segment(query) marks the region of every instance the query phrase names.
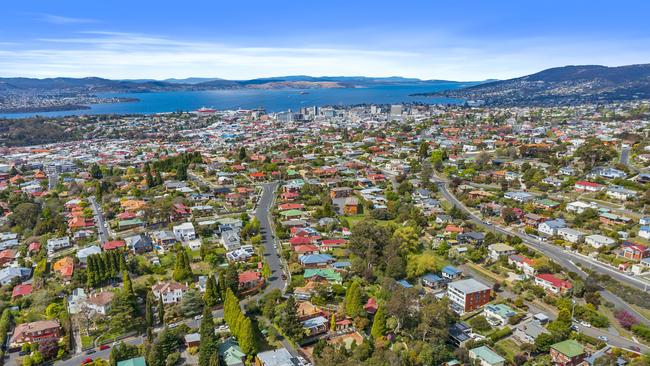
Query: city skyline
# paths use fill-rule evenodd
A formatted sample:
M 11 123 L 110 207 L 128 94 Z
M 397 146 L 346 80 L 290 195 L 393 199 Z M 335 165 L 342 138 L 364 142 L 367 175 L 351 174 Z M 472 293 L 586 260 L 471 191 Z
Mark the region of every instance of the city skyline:
M 533 73 L 547 68 L 575 64 L 600 64 L 608 66 L 647 63 L 650 58 L 650 49 L 641 46 L 650 41 L 650 30 L 645 27 L 643 18 L 650 6 L 641 2 L 618 4 L 579 1 L 567 4 L 553 1 L 532 5 L 506 1 L 494 4 L 466 1 L 449 4 L 431 4 L 424 2 L 405 2 L 397 6 L 389 2 L 334 2 L 305 4 L 288 1 L 270 3 L 253 1 L 246 4 L 193 2 L 179 8 L 147 2 L 130 3 L 121 0 L 105 4 L 88 4 L 75 1 L 44 3 L 33 1 L 5 4 L 6 19 L 0 27 L 0 77 L 75 77 L 96 76 L 117 79 L 212 77 L 237 80 L 286 75 L 336 76 L 395 76 L 466 81 L 494 78 L 505 79 Z

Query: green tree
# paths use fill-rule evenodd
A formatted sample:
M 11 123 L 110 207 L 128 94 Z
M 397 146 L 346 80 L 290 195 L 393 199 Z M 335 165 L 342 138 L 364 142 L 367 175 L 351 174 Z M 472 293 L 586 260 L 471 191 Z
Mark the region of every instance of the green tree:
M 249 318 L 245 317 L 241 325 L 238 338 L 239 343 L 243 352 L 249 355 L 254 355 L 257 351 L 257 345 L 256 336 L 253 323 Z
M 362 297 L 360 286 L 357 281 L 353 281 L 347 290 L 345 295 L 344 304 L 345 314 L 350 317 L 356 317 L 361 314 L 362 310 L 363 310 Z
M 164 317 L 165 313 L 164 304 L 162 296 L 162 294 L 159 294 L 158 305 L 157 304 L 158 319 L 161 325 L 165 323 Z
M 264 262 L 261 273 L 265 280 L 268 280 L 270 277 L 272 273 L 271 269 L 267 262 Z
M 154 323 L 153 302 L 153 293 L 150 291 L 148 291 L 146 296 L 145 305 L 145 323 L 148 328 L 149 328 L 153 327 Z
M 204 301 L 207 307 L 212 307 L 216 306 L 219 302 L 220 298 L 218 286 L 214 277 L 212 274 L 209 274 L 206 283 L 206 290 L 204 294 Z
M 383 337 L 386 331 L 386 320 L 387 318 L 385 312 L 384 306 L 379 306 L 375 315 L 373 321 L 371 332 L 372 337 L 376 339 Z
M 123 280 L 124 290 L 127 295 L 131 297 L 135 297 L 135 294 L 133 288 L 132 282 L 129 274 L 128 271 L 124 271 L 123 274 Z
M 109 362 L 110 366 L 116 366 L 118 362 L 140 356 L 139 348 L 135 345 L 125 344 L 124 342 L 120 342 L 117 346 L 114 346 L 111 350 L 109 358 Z
M 214 330 L 214 324 L 211 310 L 207 305 L 204 309 L 203 315 L 200 326 L 200 339 L 201 341 L 199 345 L 199 366 L 209 366 L 210 358 L 215 351 L 216 341 Z
M 290 296 L 287 300 L 284 305 L 284 311 L 280 311 L 278 322 L 279 326 L 286 335 L 295 342 L 299 342 L 302 338 L 303 334 L 303 328 L 298 316 L 297 309 L 297 305 L 295 300 L 293 296 Z

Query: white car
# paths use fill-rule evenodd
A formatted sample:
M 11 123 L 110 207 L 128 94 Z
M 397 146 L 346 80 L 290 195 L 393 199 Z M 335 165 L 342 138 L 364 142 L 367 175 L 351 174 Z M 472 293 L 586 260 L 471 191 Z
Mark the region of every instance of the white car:
M 202 319 L 202 315 L 198 315 L 193 318 L 196 320 L 201 320 Z
M 588 328 L 591 328 L 591 324 L 585 321 L 581 321 L 580 324 L 581 325 Z
M 178 326 L 178 323 L 173 323 L 169 325 L 169 328 L 174 328 Z
M 608 338 L 605 336 L 602 335 L 597 337 L 600 341 L 601 340 L 605 342 L 608 342 Z

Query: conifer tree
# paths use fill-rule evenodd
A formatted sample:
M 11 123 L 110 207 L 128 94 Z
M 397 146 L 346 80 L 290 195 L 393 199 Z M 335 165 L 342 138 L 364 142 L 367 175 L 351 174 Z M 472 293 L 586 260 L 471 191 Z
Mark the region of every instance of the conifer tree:
M 238 339 L 241 348 L 243 352 L 249 355 L 254 355 L 257 351 L 257 346 L 256 337 L 253 324 L 250 318 L 244 317 L 240 329 Z
M 148 328 L 149 328 L 153 327 L 154 323 L 153 314 L 153 293 L 149 291 L 147 294 L 145 304 L 145 323 Z
M 124 290 L 128 295 L 130 297 L 135 297 L 135 294 L 133 288 L 131 279 L 129 274 L 126 270 L 123 274 L 123 280 Z
M 161 293 L 159 296 L 159 298 L 157 308 L 159 322 L 162 324 L 164 324 L 164 317 L 165 313 L 163 300 L 162 295 Z
M 357 281 L 354 281 L 347 290 L 344 301 L 346 315 L 350 317 L 354 317 L 359 316 L 363 308 L 363 305 L 361 301 L 361 290 L 359 285 Z
M 371 334 L 373 338 L 378 339 L 384 336 L 386 329 L 386 320 L 387 318 L 385 313 L 384 306 L 379 306 L 374 318 L 371 330 Z
M 215 347 L 216 343 L 212 313 L 209 307 L 205 305 L 200 327 L 200 339 L 201 341 L 199 345 L 199 366 L 209 366 L 210 359 L 215 352 Z

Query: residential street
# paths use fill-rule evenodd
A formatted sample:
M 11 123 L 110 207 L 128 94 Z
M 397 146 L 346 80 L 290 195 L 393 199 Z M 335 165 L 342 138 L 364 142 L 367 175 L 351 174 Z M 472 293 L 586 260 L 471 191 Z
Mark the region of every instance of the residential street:
M 275 193 L 279 185 L 277 182 L 272 182 L 261 185 L 262 192 L 259 199 L 255 213 L 255 216 L 260 222 L 264 248 L 264 256 L 272 271 L 272 275 L 262 293 L 241 300 L 242 306 L 251 301 L 255 301 L 264 294 L 274 289 L 279 289 L 283 291 L 286 287 L 287 280 L 282 279 L 283 269 L 283 265 L 275 245 L 277 241 L 274 229 L 271 223 L 270 215 L 275 199 Z M 67 360 L 56 363 L 56 365 L 67 366 L 75 366 L 80 364 L 87 358 L 103 358 L 108 359 L 110 354 L 110 349 L 102 351 L 98 351 L 89 355 L 82 353 L 76 355 Z M 104 228 L 103 233 L 104 237 L 108 238 L 108 233 L 106 229 L 103 225 L 104 219 L 102 212 L 94 197 L 88 198 L 96 215 L 96 219 L 99 227 Z M 191 328 L 198 329 L 200 325 L 201 320 L 192 318 L 176 323 L 177 325 L 182 323 L 187 325 Z M 143 336 L 126 337 L 123 341 L 129 344 L 138 345 L 144 342 Z M 223 308 L 213 311 L 213 318 L 223 318 Z M 295 349 L 288 342 L 283 341 L 284 346 L 293 354 L 298 355 Z M 156 333 L 162 330 L 162 326 L 154 329 Z M 99 226 L 101 220 L 102 225 Z
M 470 221 L 493 232 L 509 236 L 515 235 L 521 238 L 525 244 L 539 251 L 555 261 L 565 268 L 578 273 L 582 278 L 586 277 L 586 273 L 576 266 L 576 263 L 581 263 L 584 267 L 589 267 L 594 271 L 610 275 L 613 278 L 624 283 L 631 285 L 643 290 L 647 290 L 647 284 L 639 279 L 626 275 L 618 271 L 610 269 L 604 266 L 596 264 L 589 260 L 556 246 L 533 239 L 526 235 L 510 231 L 490 223 L 486 223 L 476 216 L 452 194 L 448 190 L 445 182 L 438 178 L 438 187 L 441 193 L 446 200 L 466 213 Z M 622 308 L 630 312 L 643 323 L 650 324 L 650 321 L 637 311 L 619 298 L 606 290 L 602 290 L 601 294 L 604 299 L 612 303 L 618 308 Z
M 104 216 L 102 210 L 100 206 L 97 202 L 95 196 L 90 196 L 88 199 L 95 215 L 95 220 L 98 231 L 98 235 L 101 243 L 106 243 L 109 239 L 109 235 Z

